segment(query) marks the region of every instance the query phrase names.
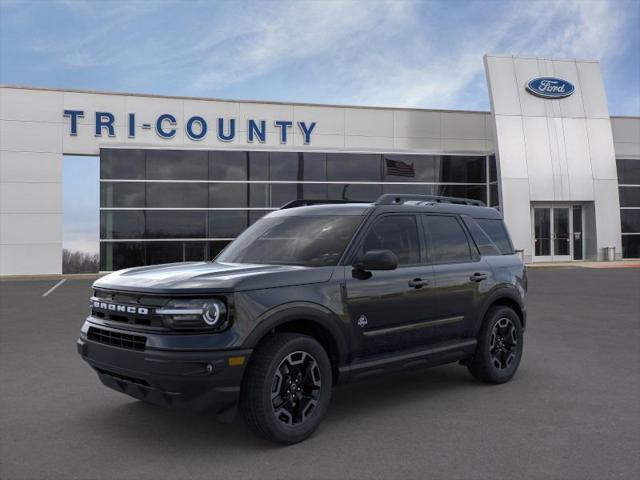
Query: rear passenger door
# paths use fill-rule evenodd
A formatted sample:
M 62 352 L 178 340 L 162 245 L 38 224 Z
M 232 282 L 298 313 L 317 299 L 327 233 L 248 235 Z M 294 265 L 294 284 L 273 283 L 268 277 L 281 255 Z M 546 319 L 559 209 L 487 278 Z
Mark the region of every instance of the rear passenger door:
M 438 341 L 471 336 L 475 322 L 475 316 L 481 304 L 484 291 L 488 289 L 490 270 L 488 265 L 480 256 L 460 218 L 455 215 L 434 215 L 422 215 L 422 222 L 425 233 L 429 262 L 434 268 L 434 277 L 433 288 L 437 298 L 437 309 L 439 328 L 435 333 Z

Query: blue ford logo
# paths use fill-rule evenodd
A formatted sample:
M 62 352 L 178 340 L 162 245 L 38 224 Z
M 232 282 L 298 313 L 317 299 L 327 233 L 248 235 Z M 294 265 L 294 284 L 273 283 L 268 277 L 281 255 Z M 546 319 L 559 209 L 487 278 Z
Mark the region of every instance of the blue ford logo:
M 527 90 L 534 95 L 545 98 L 561 98 L 570 96 L 575 90 L 574 85 L 567 81 L 562 79 L 551 77 L 541 77 L 530 80 L 526 85 Z

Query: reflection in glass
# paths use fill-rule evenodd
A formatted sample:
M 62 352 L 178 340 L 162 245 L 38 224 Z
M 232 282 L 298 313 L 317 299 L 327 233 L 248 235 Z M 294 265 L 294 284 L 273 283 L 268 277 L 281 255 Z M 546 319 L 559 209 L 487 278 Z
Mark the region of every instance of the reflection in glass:
M 103 208 L 143 208 L 145 205 L 145 183 L 122 183 L 100 182 L 100 206 Z
M 621 210 L 622 233 L 640 233 L 640 209 L 635 210 Z
M 144 244 L 139 242 L 101 242 L 100 247 L 100 271 L 113 271 L 131 267 L 140 266 L 145 264 L 144 248 Z
M 147 183 L 146 198 L 146 206 L 156 208 L 162 207 L 175 208 L 207 208 L 208 204 L 208 184 L 204 183 Z
M 100 179 L 145 179 L 145 151 L 134 149 L 100 149 Z
M 208 155 L 206 151 L 186 151 L 164 150 L 146 150 L 146 179 L 167 180 L 207 180 L 209 176 L 208 171 Z
M 445 216 L 426 215 L 424 217 L 430 240 L 429 244 L 430 250 L 429 263 L 462 262 L 471 260 L 471 253 L 469 243 L 462 227 L 455 217 Z
M 357 202 L 373 202 L 382 194 L 382 185 L 352 184 L 328 184 L 328 198 L 334 200 L 345 200 Z
M 550 208 L 534 208 L 534 228 L 535 256 L 547 256 L 551 255 L 551 217 Z
M 571 240 L 570 237 L 569 214 L 569 208 L 553 208 L 554 234 L 554 255 L 570 255 L 570 244 Z
M 619 184 L 640 185 L 640 159 L 616 159 L 617 164 L 618 182 Z
M 133 239 L 139 239 L 144 237 L 145 227 L 145 220 L 144 211 L 118 211 L 102 210 L 100 213 L 100 239 L 116 239 L 120 238 Z
M 381 181 L 381 164 L 382 156 L 378 154 L 362 154 L 340 153 L 327 153 L 327 179 L 330 181 L 373 181 L 377 182 Z
M 247 190 L 248 192 L 247 184 L 241 183 L 213 183 L 209 185 L 209 206 L 217 208 L 228 208 L 247 207 L 248 205 Z
M 146 211 L 146 227 L 145 238 L 206 238 L 207 234 L 207 211 L 191 211 L 183 210 L 179 211 L 161 210 L 154 210 L 150 211 Z
M 583 260 L 583 239 L 582 216 L 582 206 L 572 206 L 573 228 L 573 260 Z
M 248 225 L 248 212 L 244 210 L 217 210 L 209 212 L 209 238 L 234 238 L 242 232 Z
M 248 153 L 240 151 L 213 151 L 209 153 L 209 180 L 247 180 L 247 169 Z

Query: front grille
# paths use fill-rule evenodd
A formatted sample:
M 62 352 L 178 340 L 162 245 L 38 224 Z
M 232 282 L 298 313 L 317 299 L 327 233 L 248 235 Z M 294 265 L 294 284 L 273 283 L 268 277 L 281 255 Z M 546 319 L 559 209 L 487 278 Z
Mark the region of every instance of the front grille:
M 162 318 L 158 315 L 154 314 L 155 309 L 164 306 L 168 300 L 167 298 L 139 295 L 124 293 L 95 290 L 94 295 L 91 299 L 91 315 L 97 318 L 108 321 L 128 324 L 134 326 L 156 329 L 166 330 Z M 124 311 L 117 311 L 107 308 L 110 304 L 114 309 L 116 305 L 123 307 L 145 307 L 148 313 L 143 314 Z M 103 306 L 98 308 L 93 303 L 99 301 Z
M 127 334 L 94 327 L 90 327 L 87 336 L 89 340 L 104 344 L 132 350 L 144 351 L 146 346 L 146 337 L 144 336 Z

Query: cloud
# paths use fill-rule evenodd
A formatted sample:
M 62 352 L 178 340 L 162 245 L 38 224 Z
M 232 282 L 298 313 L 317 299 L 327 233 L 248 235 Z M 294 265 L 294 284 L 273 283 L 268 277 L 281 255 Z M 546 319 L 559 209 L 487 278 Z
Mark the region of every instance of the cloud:
M 521 2 L 452 2 L 374 1 L 250 2 L 104 2 L 104 8 L 96 8 L 93 1 L 59 3 L 53 12 L 63 19 L 53 28 L 44 30 L 26 45 L 42 59 L 35 64 L 55 72 L 64 69 L 84 75 L 98 84 L 85 87 L 101 88 L 104 83 L 114 90 L 251 99 L 440 108 L 488 109 L 482 57 L 483 53 L 516 53 L 560 58 L 602 58 L 605 71 L 615 82 L 638 81 L 637 74 L 622 75 L 615 67 L 616 58 L 633 55 L 632 39 L 639 39 L 633 29 L 640 16 L 638 4 L 611 0 L 593 1 L 578 0 Z

